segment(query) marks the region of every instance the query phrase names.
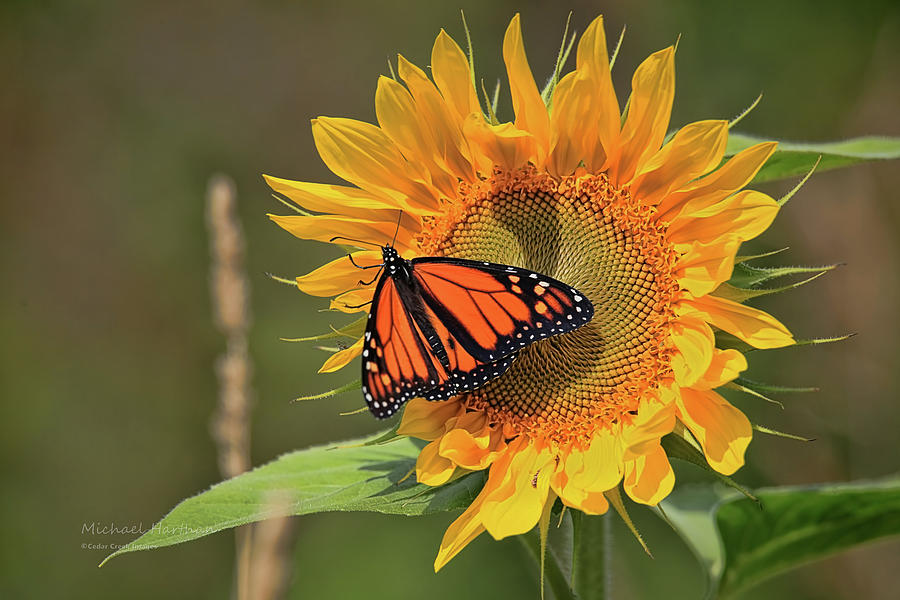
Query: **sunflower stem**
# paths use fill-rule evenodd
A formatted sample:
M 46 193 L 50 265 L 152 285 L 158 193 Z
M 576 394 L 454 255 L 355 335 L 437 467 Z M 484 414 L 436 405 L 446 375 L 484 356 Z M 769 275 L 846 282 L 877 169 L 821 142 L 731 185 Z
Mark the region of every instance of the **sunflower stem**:
M 572 577 L 574 590 L 580 600 L 604 600 L 610 597 L 612 548 L 612 530 L 610 524 L 610 513 L 598 516 L 585 515 L 577 511 L 572 511 L 574 527 Z
M 543 582 L 549 585 L 556 600 L 581 600 L 570 587 L 564 573 L 552 552 L 546 552 L 543 563 L 544 573 Z M 516 536 L 523 545 L 528 553 L 541 569 L 541 543 L 539 531 L 536 528 L 525 534 Z

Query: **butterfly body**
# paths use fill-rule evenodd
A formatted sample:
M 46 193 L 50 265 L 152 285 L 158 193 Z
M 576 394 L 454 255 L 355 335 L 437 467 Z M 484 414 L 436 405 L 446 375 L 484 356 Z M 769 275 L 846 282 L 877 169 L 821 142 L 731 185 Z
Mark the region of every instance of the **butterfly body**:
M 593 317 L 593 306 L 581 293 L 561 282 L 526 269 L 493 263 L 442 257 L 421 257 L 406 261 L 392 246 L 384 246 L 382 272 L 376 286 L 364 337 L 362 356 L 362 389 L 367 405 L 377 418 L 386 418 L 394 414 L 405 401 L 413 397 L 440 400 L 477 388 L 504 373 L 513 362 L 519 349 L 542 339 L 570 331 L 588 322 Z

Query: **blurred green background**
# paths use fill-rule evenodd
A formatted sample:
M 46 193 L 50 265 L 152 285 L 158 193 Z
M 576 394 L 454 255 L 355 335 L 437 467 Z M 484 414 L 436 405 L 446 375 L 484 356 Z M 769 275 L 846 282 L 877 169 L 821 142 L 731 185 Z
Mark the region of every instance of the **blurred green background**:
M 337 416 L 360 405 L 356 392 L 318 403 L 289 404 L 295 396 L 337 387 L 355 377 L 353 368 L 326 377 L 314 374 L 326 355 L 310 346 L 282 343 L 277 338 L 320 333 L 342 316 L 319 312 L 327 303 L 266 279 L 265 271 L 291 276 L 307 272 L 335 253 L 322 244 L 300 242 L 268 221 L 264 213 L 285 211 L 271 199 L 260 173 L 311 181 L 337 182 L 315 155 L 308 119 L 321 114 L 373 120 L 375 79 L 397 51 L 424 67 L 441 26 L 463 42 L 458 8 L 466 9 L 480 74 L 490 83 L 503 74 L 499 42 L 512 13 L 521 11 L 530 63 L 540 78 L 551 71 L 568 9 L 579 32 L 599 12 L 605 13 L 609 38 L 629 26 L 613 77 L 623 99 L 636 64 L 680 35 L 674 123 L 735 116 L 763 90 L 764 101 L 740 126 L 747 133 L 814 142 L 867 134 L 900 134 L 900 6 L 895 2 L 575 2 L 559 4 L 522 1 L 435 3 L 389 2 L 17 2 L 0 3 L 0 237 L 2 241 L 0 466 L 0 595 L 4 598 L 224 598 L 231 592 L 233 535 L 219 534 L 182 546 L 126 556 L 96 569 L 106 552 L 81 548 L 84 543 L 124 543 L 129 536 L 85 536 L 84 523 L 151 524 L 176 503 L 220 479 L 208 427 L 218 391 L 212 367 L 224 341 L 212 325 L 208 285 L 208 241 L 203 212 L 206 183 L 215 171 L 235 178 L 248 245 L 254 321 L 251 339 L 256 397 L 253 419 L 253 460 L 256 465 L 293 449 L 373 432 L 384 426 L 367 415 Z M 876 477 L 898 471 L 898 287 L 900 283 L 900 176 L 896 162 L 816 175 L 785 209 L 774 227 L 751 249 L 791 248 L 784 260 L 804 264 L 845 262 L 849 265 L 791 294 L 759 302 L 803 337 L 857 332 L 852 340 L 831 346 L 789 349 L 753 356 L 749 378 L 789 385 L 819 385 L 820 393 L 784 398 L 786 410 L 744 397 L 739 404 L 760 424 L 817 438 L 809 444 L 759 436 L 737 480 L 750 486 L 797 484 Z M 430 567 L 450 514 L 418 519 L 361 514 L 331 514 L 299 519 L 291 598 L 477 598 L 538 597 L 535 573 L 516 541 L 477 540 L 437 576 Z M 891 540 L 781 576 L 746 595 L 782 598 L 884 598 L 900 590 L 900 543 Z M 618 525 L 614 587 L 617 598 L 698 598 L 702 591 L 701 573 L 679 540 L 644 510 L 633 510 L 657 558 L 650 560 Z M 391 572 L 369 559 L 373 553 L 393 557 Z M 794 183 L 764 187 L 776 195 Z M 684 470 L 684 479 L 703 479 L 696 471 Z

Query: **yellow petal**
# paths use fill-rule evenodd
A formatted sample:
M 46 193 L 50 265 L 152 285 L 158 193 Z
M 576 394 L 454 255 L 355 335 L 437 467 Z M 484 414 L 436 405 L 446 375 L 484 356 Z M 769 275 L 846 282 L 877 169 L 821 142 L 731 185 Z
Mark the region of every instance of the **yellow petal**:
M 587 29 L 579 42 L 576 59 L 576 70 L 563 77 L 554 89 L 551 119 L 551 153 L 548 163 L 548 170 L 555 175 L 569 175 L 582 160 L 588 171 L 599 172 L 603 170 L 609 154 L 613 154 L 617 146 L 620 129 L 620 118 L 619 109 L 609 70 L 609 63 L 602 17 L 597 17 Z
M 430 441 L 438 438 L 443 434 L 445 425 L 450 419 L 458 416 L 463 409 L 458 400 L 453 399 L 442 401 L 428 401 L 422 398 L 414 398 L 406 404 L 397 433 L 403 435 Z
M 564 490 L 565 495 L 560 495 L 559 498 L 565 505 L 579 510 L 589 515 L 596 515 L 603 514 L 607 511 L 609 506 L 607 501 L 603 492 L 587 492 L 573 486 L 563 486 L 558 488 L 554 485 L 553 490 L 555 493 L 559 489 Z
M 343 350 L 337 352 L 327 359 L 318 372 L 321 373 L 328 373 L 336 371 L 342 368 L 355 358 L 361 354 L 364 340 L 361 338 L 351 346 Z
M 679 417 L 699 441 L 710 466 L 727 476 L 738 470 L 744 463 L 744 455 L 752 436 L 752 427 L 745 415 L 713 391 L 701 391 L 689 389 L 682 389 L 678 401 Z
M 517 13 L 511 21 L 506 31 L 503 43 L 503 55 L 506 66 L 515 117 L 515 124 L 517 128 L 528 132 L 533 136 L 536 143 L 534 161 L 537 166 L 542 166 L 548 154 L 550 137 L 549 132 L 549 116 L 536 84 L 525 53 L 520 24 L 520 18 Z
M 717 349 L 709 368 L 702 378 L 695 383 L 692 387 L 705 390 L 716 388 L 721 386 L 733 380 L 738 377 L 740 373 L 747 369 L 748 365 L 745 356 L 738 351 L 734 349 L 721 350 Z
M 624 431 L 626 447 L 625 459 L 629 460 L 641 455 L 651 452 L 654 447 L 658 446 L 661 437 L 672 432 L 675 424 L 674 404 L 655 401 L 645 401 L 639 406 L 638 413 L 633 422 Z
M 715 346 L 714 334 L 708 324 L 699 318 L 684 316 L 674 322 L 670 336 L 678 352 L 672 358 L 672 366 L 676 381 L 681 386 L 690 386 L 706 373 L 712 360 Z
M 283 216 L 269 214 L 269 218 L 285 230 L 302 239 L 329 242 L 334 236 L 343 236 L 377 244 L 389 244 L 396 234 L 394 245 L 401 253 L 407 253 L 416 246 L 410 231 L 401 225 L 398 231 L 396 220 L 392 223 L 388 221 L 377 222 L 353 217 L 330 215 L 291 215 Z M 336 243 L 347 243 L 344 239 Z
M 473 145 L 473 150 L 484 156 L 488 164 L 500 166 L 507 169 L 512 170 L 525 165 L 534 154 L 535 142 L 533 136 L 510 123 L 493 126 L 484 121 L 480 114 L 471 114 L 464 124 L 464 131 L 466 136 Z
M 282 194 L 309 211 L 367 218 L 374 220 L 390 219 L 386 212 L 393 213 L 395 219 L 401 205 L 387 198 L 377 196 L 366 191 L 353 187 L 294 181 L 263 175 L 266 182 L 274 191 Z M 414 222 L 411 215 L 407 223 Z
M 330 170 L 340 177 L 374 194 L 387 198 L 407 211 L 426 213 L 436 210 L 438 198 L 436 191 L 424 183 L 422 174 L 417 167 L 405 160 L 391 139 L 382 131 L 373 125 L 351 119 L 320 117 L 312 121 L 314 141 L 320 156 Z
M 471 470 L 482 470 L 492 463 L 497 454 L 497 446 L 502 444 L 502 438 L 497 430 L 490 425 L 484 413 L 477 411 L 473 411 L 460 416 L 454 427 L 445 433 L 440 441 L 439 454 L 461 467 Z
M 553 92 L 553 109 L 551 115 L 551 150 L 547 163 L 547 169 L 552 175 L 565 176 L 572 174 L 585 155 L 584 148 L 586 138 L 591 137 L 592 128 L 590 122 L 586 123 L 584 118 L 588 110 L 590 95 L 581 92 L 585 86 L 583 81 L 578 79 L 576 72 L 570 72 L 559 81 Z
M 443 567 L 467 545 L 485 530 L 480 517 L 481 504 L 486 493 L 482 492 L 463 513 L 450 525 L 443 538 L 434 565 L 435 573 Z
M 329 304 L 329 309 L 351 314 L 358 312 L 368 311 L 374 292 L 374 287 L 363 288 L 351 290 L 331 300 Z
M 455 467 L 453 462 L 441 456 L 438 451 L 440 442 L 436 440 L 429 443 L 420 451 L 416 464 L 416 477 L 418 482 L 431 486 L 440 486 L 447 482 L 453 474 Z
M 754 145 L 737 154 L 721 167 L 709 175 L 684 185 L 680 190 L 671 194 L 662 201 L 659 206 L 658 219 L 669 222 L 683 212 L 689 214 L 701 211 L 718 203 L 748 184 L 776 149 L 777 142 L 767 142 Z
M 675 135 L 673 139 L 646 161 L 640 168 L 631 184 L 631 194 L 645 205 L 657 205 L 668 193 L 701 176 L 718 166 L 724 155 L 728 134 L 728 122 L 721 120 L 708 120 L 689 124 L 681 128 Z
M 695 297 L 703 296 L 712 292 L 722 283 L 730 279 L 733 271 L 735 257 L 740 244 L 740 239 L 733 237 L 729 237 L 705 244 L 698 242 L 690 243 L 685 254 L 678 259 L 675 272 L 680 287 L 686 290 Z
M 481 110 L 467 57 L 453 39 L 442 29 L 436 39 L 432 51 L 431 60 L 432 76 L 444 99 L 456 115 L 460 124 L 472 113 L 480 113 Z
M 619 437 L 607 431 L 601 431 L 596 434 L 587 449 L 581 451 L 575 450 L 571 451 L 565 459 L 564 467 L 568 476 L 570 485 L 588 492 L 603 492 L 618 484 L 621 478 L 624 449 Z
M 791 345 L 795 342 L 789 330 L 772 316 L 762 311 L 726 299 L 713 296 L 705 296 L 701 298 L 684 301 L 685 308 L 693 314 L 702 318 L 713 326 L 732 334 L 754 347 L 762 349 L 777 348 Z
M 664 450 L 657 444 L 653 450 L 630 461 L 626 462 L 623 486 L 627 494 L 636 502 L 648 505 L 656 505 L 671 493 L 675 482 L 675 476 Z
M 419 125 L 430 137 L 433 143 L 436 162 L 455 178 L 471 181 L 475 179 L 473 168 L 470 161 L 468 145 L 463 137 L 460 120 L 455 117 L 435 86 L 423 71 L 402 57 L 398 55 L 398 71 L 401 78 L 405 81 L 416 104 L 416 110 L 421 117 Z M 455 185 L 453 191 L 448 197 L 455 197 Z
M 508 460 L 499 460 L 492 465 L 489 480 L 485 487 L 489 491 L 483 502 L 481 513 L 481 520 L 488 532 L 496 539 L 527 532 L 537 524 L 548 496 L 550 479 L 553 471 L 553 457 L 547 449 L 538 450 L 522 436 L 508 446 L 503 458 Z
M 618 146 L 621 124 L 621 120 L 618 103 L 611 78 L 605 33 L 602 16 L 598 16 L 588 27 L 580 39 L 576 53 L 576 70 L 585 83 L 590 95 L 590 107 L 587 116 L 589 120 L 584 124 L 586 129 L 595 133 L 585 146 L 583 159 L 589 171 L 598 172 L 603 168 L 607 156 Z M 579 131 L 575 130 L 571 133 L 577 136 Z
M 415 101 L 405 87 L 396 81 L 383 76 L 378 79 L 375 104 L 377 117 L 380 127 L 396 144 L 406 158 L 420 163 L 432 185 L 447 197 L 456 197 L 457 179 L 445 170 L 443 164 L 438 165 L 438 153 L 427 116 L 419 114 Z
M 755 238 L 769 227 L 780 209 L 776 201 L 765 194 L 751 190 L 745 190 L 734 195 L 722 202 L 706 209 L 702 214 L 687 215 L 683 214 L 670 223 L 667 233 L 668 239 L 675 244 L 689 244 L 695 242 L 710 243 L 730 235 L 744 241 Z
M 665 137 L 669 121 L 674 94 L 674 49 L 670 47 L 650 55 L 637 69 L 632 80 L 632 92 L 627 109 L 628 113 L 621 134 L 621 153 L 615 163 L 610 164 L 611 179 L 614 185 L 619 186 L 630 181 L 646 160 L 657 152 Z
M 374 269 L 364 271 L 352 264 L 349 258 L 345 255 L 326 264 L 305 275 L 296 278 L 298 289 L 306 294 L 323 297 L 331 297 L 345 292 L 352 288 L 360 287 L 359 280 L 364 279 L 369 281 L 376 270 Z M 382 260 L 381 252 L 371 251 L 361 251 L 353 253 L 353 259 L 359 266 L 371 266 L 381 264 Z

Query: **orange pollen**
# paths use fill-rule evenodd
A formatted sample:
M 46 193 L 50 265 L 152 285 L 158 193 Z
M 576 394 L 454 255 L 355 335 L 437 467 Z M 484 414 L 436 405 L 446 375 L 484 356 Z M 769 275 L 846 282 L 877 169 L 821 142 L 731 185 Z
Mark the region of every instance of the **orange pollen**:
M 560 280 L 582 292 L 595 306 L 593 321 L 577 330 L 540 341 L 522 349 L 508 372 L 462 398 L 469 409 L 483 411 L 492 423 L 509 435 L 525 434 L 561 445 L 591 439 L 597 431 L 630 422 L 642 396 L 671 377 L 670 359 L 673 351 L 669 337 L 673 299 L 679 289 L 673 272 L 677 254 L 666 239 L 664 226 L 655 220 L 655 208 L 644 206 L 626 190 L 612 187 L 605 174 L 562 177 L 560 181 L 530 167 L 510 172 L 500 171 L 476 186 L 461 186 L 460 200 L 448 206 L 444 214 L 426 222 L 418 238 L 421 255 L 458 257 L 523 267 Z M 548 309 L 542 300 L 533 307 L 540 313 Z

